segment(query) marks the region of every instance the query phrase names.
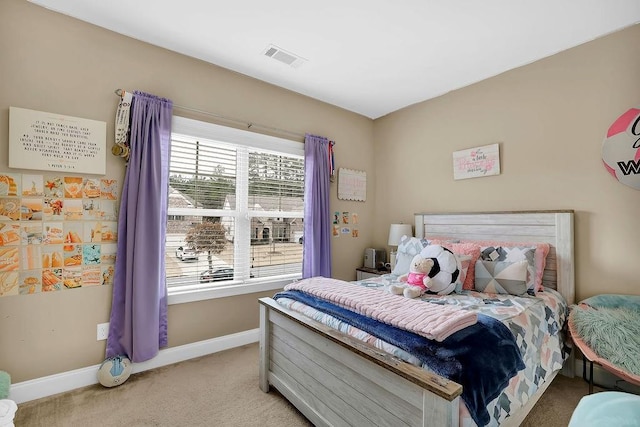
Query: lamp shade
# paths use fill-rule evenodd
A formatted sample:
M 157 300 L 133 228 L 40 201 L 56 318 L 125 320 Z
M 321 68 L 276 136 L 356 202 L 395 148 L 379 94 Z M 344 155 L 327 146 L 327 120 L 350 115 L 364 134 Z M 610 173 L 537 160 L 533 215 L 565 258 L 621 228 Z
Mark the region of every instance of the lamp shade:
M 391 224 L 389 232 L 388 245 L 391 246 L 398 246 L 402 237 L 406 235 L 412 237 L 413 235 L 412 230 L 412 226 L 409 224 Z

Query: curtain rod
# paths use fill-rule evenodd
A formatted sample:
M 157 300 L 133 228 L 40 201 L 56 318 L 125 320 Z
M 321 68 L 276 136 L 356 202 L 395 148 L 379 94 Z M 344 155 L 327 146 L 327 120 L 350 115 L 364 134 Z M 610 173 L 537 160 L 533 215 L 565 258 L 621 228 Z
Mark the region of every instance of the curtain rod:
M 249 129 L 254 128 L 260 128 L 272 132 L 294 136 L 304 141 L 306 135 L 300 133 L 286 130 L 269 126 L 246 121 L 221 115 L 202 110 L 192 108 L 175 104 L 173 104 L 173 107 L 183 110 L 196 113 L 211 116 L 223 120 L 237 123 L 245 126 Z M 117 96 L 122 97 L 124 90 L 119 88 L 114 91 Z

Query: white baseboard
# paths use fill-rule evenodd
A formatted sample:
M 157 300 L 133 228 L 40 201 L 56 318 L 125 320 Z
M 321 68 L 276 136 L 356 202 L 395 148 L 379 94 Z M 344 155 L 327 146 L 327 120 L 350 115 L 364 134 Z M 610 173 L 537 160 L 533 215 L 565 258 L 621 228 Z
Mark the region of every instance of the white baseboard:
M 250 330 L 184 345 L 161 350 L 157 356 L 146 362 L 132 364 L 132 374 L 187 360 L 259 341 L 259 329 Z M 98 383 L 97 372 L 100 364 L 91 366 L 10 385 L 9 399 L 13 400 L 18 404 L 64 392 Z

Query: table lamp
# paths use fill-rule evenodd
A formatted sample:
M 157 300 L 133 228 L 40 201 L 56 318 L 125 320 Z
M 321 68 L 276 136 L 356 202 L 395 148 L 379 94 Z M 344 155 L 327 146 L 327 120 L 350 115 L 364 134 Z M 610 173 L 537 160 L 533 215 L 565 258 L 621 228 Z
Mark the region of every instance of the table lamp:
M 399 244 L 402 237 L 405 236 L 413 237 L 412 226 L 409 224 L 401 224 L 391 224 L 389 230 L 388 245 L 396 248 Z M 392 248 L 390 255 L 390 267 L 392 271 L 395 267 L 397 252 Z

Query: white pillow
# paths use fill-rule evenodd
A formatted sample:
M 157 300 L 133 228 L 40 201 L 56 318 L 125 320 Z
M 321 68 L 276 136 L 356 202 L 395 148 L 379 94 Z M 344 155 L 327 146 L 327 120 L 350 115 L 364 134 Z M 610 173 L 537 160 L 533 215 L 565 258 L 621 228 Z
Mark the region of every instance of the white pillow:
M 403 236 L 401 239 L 397 249 L 396 259 L 396 263 L 392 273 L 399 276 L 404 274 L 408 274 L 411 262 L 414 256 L 421 252 L 421 251 L 427 244 L 427 242 L 414 237 Z

